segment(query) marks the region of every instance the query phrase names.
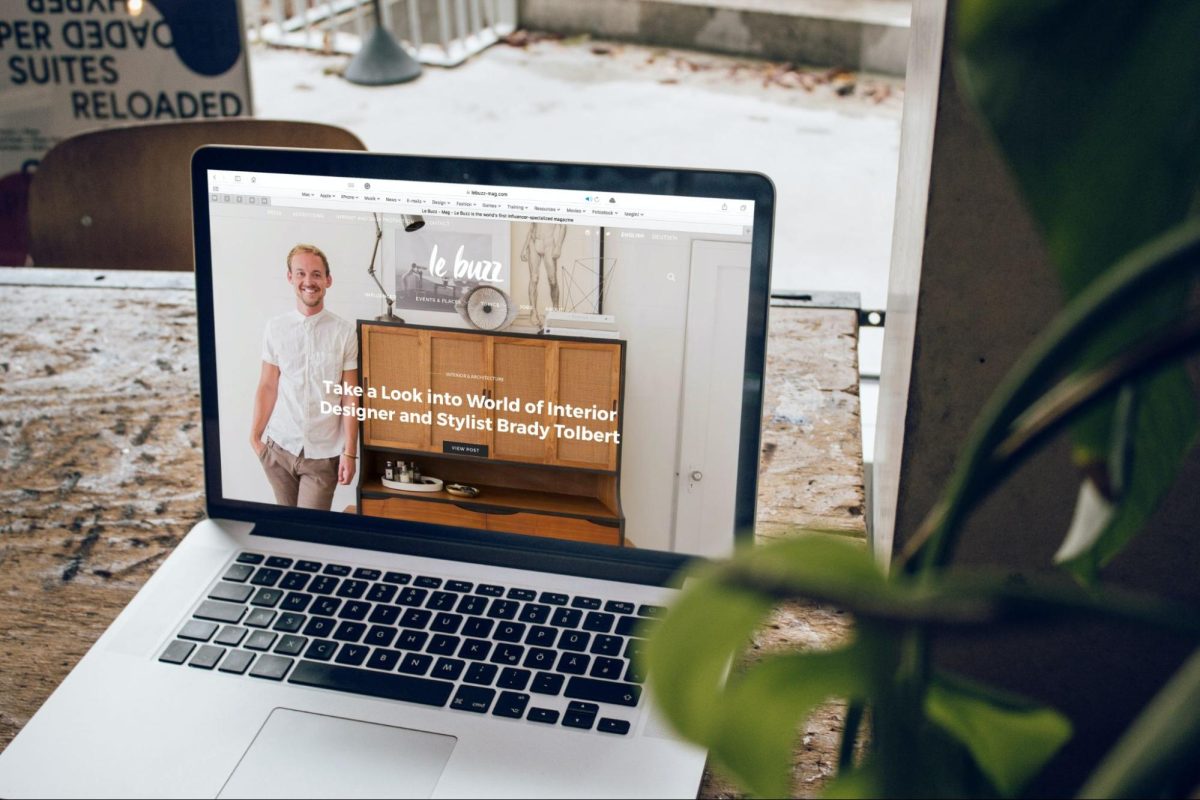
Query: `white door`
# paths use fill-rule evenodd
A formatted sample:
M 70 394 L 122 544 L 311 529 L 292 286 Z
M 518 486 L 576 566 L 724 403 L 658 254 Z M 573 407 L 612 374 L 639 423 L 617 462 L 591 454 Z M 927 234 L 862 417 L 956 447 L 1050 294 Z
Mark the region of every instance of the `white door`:
M 695 241 L 692 248 L 680 418 L 679 453 L 677 463 L 674 550 L 711 557 L 727 556 L 732 551 L 738 452 L 742 409 L 743 374 L 750 272 L 750 245 L 742 243 Z

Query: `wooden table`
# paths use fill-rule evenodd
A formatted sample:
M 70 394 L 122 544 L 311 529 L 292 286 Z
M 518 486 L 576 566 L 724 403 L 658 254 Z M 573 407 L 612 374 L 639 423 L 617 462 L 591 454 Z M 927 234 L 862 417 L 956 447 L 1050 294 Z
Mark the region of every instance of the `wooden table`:
M 177 273 L 96 273 L 81 271 L 0 269 L 0 541 L 0 748 L 11 740 L 203 512 L 195 305 L 190 276 Z M 798 524 L 863 537 L 864 505 L 856 360 L 857 316 L 853 310 L 772 309 L 759 514 L 759 536 L 780 536 Z M 755 648 L 827 647 L 845 635 L 846 619 L 834 610 L 818 608 L 782 609 L 756 639 Z M 832 705 L 811 718 L 795 757 L 798 794 L 818 793 L 835 762 L 840 710 Z M 720 778 L 706 773 L 700 796 L 729 796 L 736 791 Z

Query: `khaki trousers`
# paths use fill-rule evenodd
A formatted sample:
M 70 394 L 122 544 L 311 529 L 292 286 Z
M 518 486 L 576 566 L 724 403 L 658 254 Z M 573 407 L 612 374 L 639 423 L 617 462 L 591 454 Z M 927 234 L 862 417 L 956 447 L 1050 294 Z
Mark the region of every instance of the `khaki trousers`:
M 268 438 L 260 460 L 267 478 L 274 492 L 277 503 L 281 505 L 320 510 L 330 510 L 337 483 L 339 457 L 312 459 L 292 455 Z

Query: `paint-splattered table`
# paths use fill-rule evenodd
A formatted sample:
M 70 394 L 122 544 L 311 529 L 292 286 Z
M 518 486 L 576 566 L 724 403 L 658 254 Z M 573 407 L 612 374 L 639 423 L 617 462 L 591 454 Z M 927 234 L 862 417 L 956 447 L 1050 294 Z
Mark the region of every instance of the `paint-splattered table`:
M 203 512 L 195 303 L 189 274 L 0 269 L 0 613 L 0 748 L 7 744 Z M 857 314 L 851 310 L 772 308 L 757 530 L 762 538 L 783 535 L 797 525 L 864 536 L 864 500 L 857 385 Z M 827 647 L 845 635 L 847 620 L 836 611 L 819 608 L 781 610 L 757 638 L 756 648 Z M 796 754 L 797 793 L 818 792 L 834 763 L 841 711 L 830 705 L 809 720 Z M 701 796 L 729 796 L 736 791 L 723 779 L 706 773 Z

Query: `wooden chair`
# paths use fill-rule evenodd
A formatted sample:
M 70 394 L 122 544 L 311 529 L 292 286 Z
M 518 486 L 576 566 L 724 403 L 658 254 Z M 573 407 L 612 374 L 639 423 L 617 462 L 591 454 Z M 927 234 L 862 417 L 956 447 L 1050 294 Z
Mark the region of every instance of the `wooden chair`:
M 101 269 L 193 270 L 190 180 L 190 155 L 204 144 L 248 145 L 350 150 L 367 149 L 353 133 L 334 126 L 302 122 L 243 119 L 220 120 L 123 126 L 84 133 L 61 141 L 43 157 L 31 183 L 29 198 L 30 253 L 35 266 Z

